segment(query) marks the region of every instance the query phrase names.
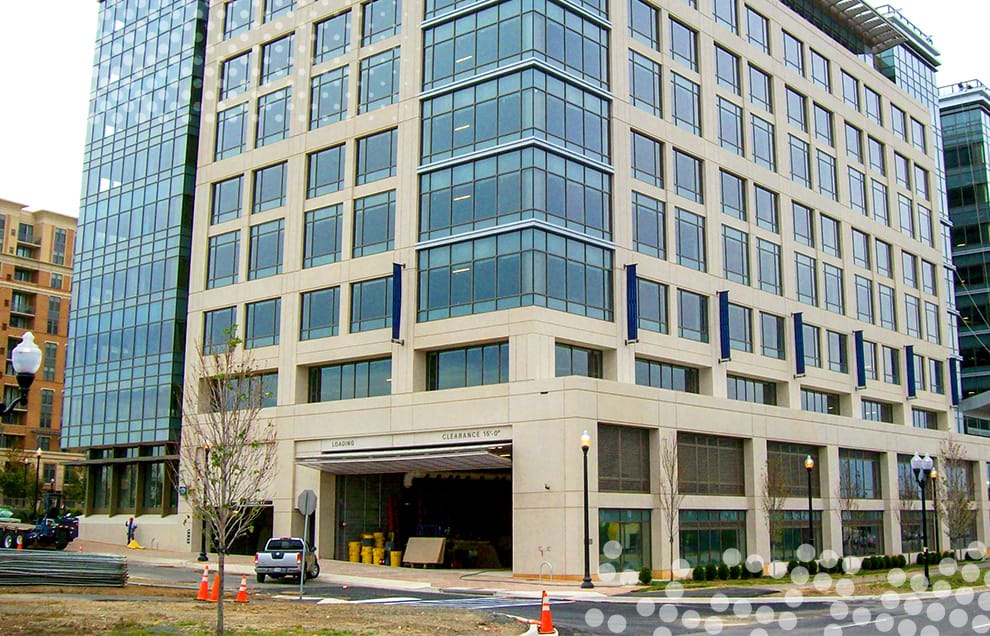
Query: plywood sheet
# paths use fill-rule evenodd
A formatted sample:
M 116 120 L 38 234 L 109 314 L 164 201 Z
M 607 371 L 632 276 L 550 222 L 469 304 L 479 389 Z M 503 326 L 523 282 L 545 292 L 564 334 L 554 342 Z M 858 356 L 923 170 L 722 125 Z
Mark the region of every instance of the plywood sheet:
M 411 564 L 425 564 L 438 565 L 443 563 L 444 557 L 446 537 L 411 537 L 407 543 L 405 553 L 403 556 L 403 562 Z

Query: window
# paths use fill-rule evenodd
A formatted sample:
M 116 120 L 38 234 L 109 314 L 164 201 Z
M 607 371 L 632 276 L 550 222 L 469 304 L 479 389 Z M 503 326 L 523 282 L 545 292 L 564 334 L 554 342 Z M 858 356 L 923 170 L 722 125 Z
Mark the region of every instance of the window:
M 917 205 L 918 225 L 918 240 L 923 243 L 929 246 L 934 247 L 932 231 L 932 224 L 931 211 L 927 208 L 919 204 Z
M 221 101 L 245 92 L 250 85 L 251 51 L 242 54 L 224 61 L 221 68 L 221 84 L 220 97 Z
M 239 176 L 212 184 L 212 200 L 211 223 L 216 224 L 239 218 L 242 206 L 243 176 Z
M 898 184 L 906 189 L 910 189 L 910 163 L 908 159 L 895 151 L 894 156 L 895 178 Z
M 742 439 L 686 433 L 678 433 L 677 438 L 678 464 L 678 476 L 680 491 L 686 494 L 741 496 L 745 494 L 745 465 Z M 711 470 L 711 466 L 718 466 L 720 470 Z
M 394 103 L 398 100 L 399 88 L 399 46 L 361 60 L 360 65 L 359 101 L 358 105 L 359 113 L 365 113 Z M 375 0 L 379 2 L 388 0 Z
M 847 338 L 846 334 L 839 333 L 832 331 L 827 331 L 826 333 L 828 352 L 828 362 L 830 370 L 842 373 L 848 373 L 847 344 Z
M 253 226 L 250 229 L 249 264 L 248 279 L 253 280 L 282 273 L 282 257 L 284 229 L 284 219 L 279 219 L 274 221 Z
M 750 280 L 749 269 L 749 238 L 747 234 L 729 226 L 723 225 L 723 257 L 724 277 L 728 280 L 748 285 Z
M 914 387 L 916 391 L 924 391 L 926 388 L 925 373 L 925 361 L 923 356 L 915 355 L 910 358 L 910 363 L 914 371 Z
M 884 285 L 878 285 L 880 324 L 883 327 L 895 331 L 897 330 L 897 324 L 894 299 L 895 297 L 893 289 Z
M 880 100 L 880 95 L 876 92 L 868 87 L 864 87 L 864 91 L 866 108 L 866 114 L 868 118 L 878 124 L 883 125 Z
M 841 79 L 844 103 L 848 104 L 858 111 L 860 110 L 859 83 L 857 79 L 845 71 L 841 70 Z
M 888 403 L 871 400 L 863 398 L 862 403 L 862 419 L 870 421 L 893 423 L 894 421 L 893 405 Z
M 729 328 L 729 337 L 730 347 L 733 349 L 746 352 L 753 352 L 752 311 L 750 308 L 730 303 L 728 308 Z
M 247 104 L 242 103 L 217 113 L 217 127 L 215 151 L 214 157 L 216 161 L 237 155 L 245 150 L 246 136 Z
M 237 231 L 209 237 L 207 279 L 206 288 L 210 289 L 235 283 L 238 279 L 239 252 L 240 246 L 239 239 L 240 233 Z
M 722 213 L 743 221 L 747 221 L 746 196 L 746 183 L 744 179 L 726 171 L 720 169 L 720 186 Z
M 703 168 L 701 160 L 675 149 L 674 154 L 674 187 L 676 194 L 692 200 L 698 203 L 703 203 L 703 182 L 702 178 Z
M 945 394 L 943 362 L 929 358 L 929 384 L 931 392 L 939 394 Z
M 50 287 L 53 289 L 62 289 L 63 285 L 63 278 L 61 274 L 52 273 L 50 276 Z M 934 291 L 929 293 L 935 293 Z
M 742 109 L 731 102 L 720 96 L 716 99 L 719 119 L 719 140 L 720 146 L 742 157 L 744 153 L 743 144 L 743 130 Z
M 700 86 L 676 73 L 672 73 L 672 85 L 673 101 L 672 108 L 672 117 L 675 125 L 696 135 L 701 135 L 700 114 Z
M 396 175 L 397 139 L 397 128 L 357 139 L 357 154 L 356 185 L 360 185 Z
M 810 188 L 811 187 L 810 170 L 810 152 L 809 145 L 802 140 L 790 135 L 789 140 L 790 172 L 790 178 L 795 182 Z
M 820 193 L 836 201 L 838 200 L 837 180 L 835 158 L 820 150 L 817 151 L 818 187 Z
M 509 381 L 509 343 L 503 342 L 470 347 L 428 352 L 426 356 L 427 372 L 427 390 L 436 390 L 504 383 Z
M 715 22 L 724 26 L 733 32 L 738 34 L 738 18 L 736 0 L 714 0 L 713 10 Z
M 813 212 L 810 208 L 796 202 L 792 202 L 792 213 L 794 232 L 794 239 L 800 243 L 811 247 L 815 247 Z
M 630 102 L 635 106 L 658 117 L 662 117 L 660 84 L 661 78 L 661 69 L 659 64 L 634 51 L 629 50 L 629 80 Z
M 331 60 L 349 51 L 351 13 L 348 11 L 316 23 L 315 28 L 313 61 L 314 65 Z
M 927 153 L 927 147 L 925 135 L 925 125 L 921 122 L 911 117 L 911 141 L 913 146 L 925 153 Z
M 922 281 L 922 287 L 925 292 L 932 295 L 937 295 L 936 284 L 936 267 L 933 263 L 923 260 L 921 261 Z
M 761 339 L 761 352 L 764 356 L 776 359 L 785 359 L 785 346 L 784 342 L 785 334 L 784 318 L 776 315 L 761 312 L 760 317 Z
M 392 293 L 392 276 L 351 284 L 351 313 L 350 332 L 353 333 L 391 327 L 392 321 L 391 313 L 393 304 Z
M 904 141 L 907 141 L 907 116 L 905 112 L 894 104 L 890 104 L 891 120 L 891 128 L 895 136 Z
M 882 346 L 883 374 L 883 379 L 885 383 L 895 384 L 899 384 L 899 353 L 897 349 L 885 346 Z
M 722 86 L 737 95 L 741 95 L 739 57 L 718 45 L 715 46 L 716 68 L 716 77 L 718 85 Z
M 863 163 L 862 131 L 847 122 L 844 124 L 846 153 L 848 157 L 859 163 Z
M 846 449 L 839 449 L 840 471 L 839 477 L 840 485 L 840 497 L 845 498 L 872 499 L 878 499 L 882 497 L 880 472 L 881 457 L 879 453 Z
M 253 172 L 254 186 L 254 195 L 252 213 L 258 213 L 284 206 L 286 201 L 286 163 L 281 163 L 257 170 Z
M 774 128 L 772 124 L 755 115 L 751 115 L 753 154 L 753 159 L 755 163 L 764 167 L 771 171 L 776 171 L 775 139 Z
M 340 257 L 342 226 L 342 204 L 337 204 L 306 212 L 305 217 L 305 228 L 303 266 L 305 268 L 336 262 Z
M 602 378 L 602 351 L 558 343 L 555 346 L 555 373 L 556 377 L 575 375 L 596 378 Z
M 670 24 L 671 49 L 670 53 L 674 60 L 686 66 L 692 70 L 698 71 L 697 60 L 697 35 L 695 31 L 675 20 L 671 19 Z
M 915 164 L 914 167 L 914 173 L 915 193 L 924 200 L 930 200 L 928 173 L 925 169 Z
M 778 295 L 782 295 L 780 247 L 773 243 L 760 238 L 756 238 L 759 270 L 759 289 Z
M 902 260 L 903 280 L 906 285 L 916 289 L 918 288 L 917 265 L 917 257 L 907 252 L 902 251 Z
M 279 341 L 280 317 L 280 298 L 247 304 L 246 311 L 245 348 L 251 348 L 277 345 Z
M 656 50 L 660 50 L 659 21 L 659 10 L 642 0 L 629 0 L 629 35 L 634 39 L 639 41 Z
M 310 128 L 312 130 L 343 120 L 346 115 L 347 109 L 348 79 L 348 67 L 341 67 L 311 78 L 311 93 Z
M 819 214 L 819 218 L 821 231 L 821 249 L 827 254 L 841 258 L 841 254 L 840 225 L 838 221 L 827 216 Z
M 262 45 L 262 66 L 260 83 L 264 84 L 289 75 L 291 71 L 293 60 L 294 36 L 291 34 L 278 40 Z
M 374 42 L 390 37 L 399 33 L 401 29 L 401 0 L 372 0 L 363 4 L 362 41 L 362 46 L 366 46 Z
M 932 430 L 938 430 L 938 413 L 917 408 L 912 408 L 912 422 L 914 427 L 917 428 Z
M 801 398 L 802 410 L 812 412 L 837 415 L 840 414 L 839 405 L 839 394 L 803 388 L 801 390 Z
M 632 171 L 635 178 L 660 188 L 663 188 L 663 177 L 662 144 L 656 140 L 633 130 L 631 134 L 632 160 Z
M 816 263 L 815 259 L 800 253 L 795 253 L 796 273 L 797 299 L 801 302 L 815 306 L 818 306 L 817 287 L 817 280 Z
M 866 178 L 864 174 L 858 170 L 850 166 L 848 170 L 849 198 L 850 207 L 855 211 L 865 216 L 868 216 L 866 196 Z
M 394 245 L 395 210 L 395 190 L 355 199 L 354 202 L 353 258 L 377 253 L 393 249 Z
M 727 395 L 728 399 L 743 401 L 767 405 L 777 405 L 777 386 L 775 382 L 758 380 L 734 375 L 727 375 Z
M 295 0 L 265 0 L 265 5 L 264 22 L 268 22 L 279 16 L 287 14 L 291 12 L 295 9 Z
M 733 549 L 746 552 L 746 510 L 689 510 L 683 509 L 678 512 L 679 555 L 690 567 L 703 566 L 710 563 L 720 563 L 726 550 Z M 626 570 L 636 570 L 627 566 Z
M 915 228 L 913 211 L 913 207 L 911 199 L 898 193 L 898 210 L 900 229 L 902 233 L 913 238 L 915 237 Z
M 786 102 L 788 122 L 806 133 L 808 129 L 807 124 L 806 97 L 789 87 L 786 87 Z
M 875 219 L 884 225 L 890 226 L 889 211 L 889 204 L 886 185 L 874 179 L 871 182 L 871 205 Z
M 344 145 L 339 145 L 307 155 L 308 167 L 307 198 L 317 197 L 340 190 L 344 184 Z
M 290 105 L 291 88 L 287 87 L 263 96 L 258 99 L 258 117 L 256 135 L 256 147 L 261 147 L 284 139 L 288 136 L 291 104 Z
M 42 373 L 42 381 L 55 382 L 58 353 L 58 344 L 54 342 L 45 342 L 44 347 L 44 351 Z
M 815 134 L 817 139 L 829 145 L 834 147 L 834 136 L 833 115 L 830 111 L 815 103 L 813 108 L 814 112 L 814 116 Z
M 773 113 L 772 98 L 772 83 L 769 75 L 756 67 L 749 65 L 749 80 L 750 102 L 769 112 Z
M 708 300 L 706 296 L 678 289 L 678 337 L 703 342 L 709 342 L 708 311 Z
M 828 263 L 823 263 L 823 275 L 825 308 L 830 311 L 844 316 L 844 296 L 843 273 L 841 268 Z
M 236 35 L 246 31 L 250 29 L 253 21 L 253 0 L 230 0 L 225 6 L 224 39 L 229 39 Z
M 805 74 L 804 59 L 804 46 L 803 42 L 784 30 L 783 35 L 784 57 L 785 66 L 789 67 L 793 69 L 803 76 Z
M 747 32 L 747 38 L 749 42 L 755 45 L 766 53 L 770 54 L 769 37 L 769 23 L 766 17 L 751 8 L 746 6 Z
M 55 228 L 53 234 L 53 240 L 51 260 L 52 264 L 61 265 L 65 264 L 65 255 L 67 239 L 67 231 L 63 228 Z M 2 223 L 0 223 L 0 236 L 2 236 Z M 0 240 L 0 246 L 2 246 L 2 240 Z M 0 215 L 0 220 L 2 220 L 2 215 Z
M 236 321 L 236 307 L 230 307 L 211 311 L 204 312 L 203 353 L 208 355 L 225 351 L 230 339 L 238 334 L 234 333 Z
M 663 259 L 666 259 L 666 242 L 665 211 L 663 202 L 633 191 L 632 198 L 634 233 L 634 249 L 639 252 Z
M 756 222 L 757 226 L 775 233 L 779 233 L 779 224 L 778 201 L 777 194 L 758 185 L 754 187 Z
M 339 302 L 339 287 L 333 287 L 301 294 L 301 317 L 299 339 L 306 340 L 336 336 L 338 332 Z
M 646 386 L 684 392 L 699 393 L 699 374 L 696 368 L 677 365 L 641 358 L 635 360 L 636 384 Z
M 881 175 L 886 176 L 886 167 L 884 145 L 880 142 L 872 137 L 867 138 L 868 144 L 870 168 Z
M 668 334 L 668 313 L 667 286 L 663 284 L 644 279 L 639 277 L 637 281 L 638 297 L 638 325 L 640 329 L 661 333 Z
M 811 69 L 812 81 L 823 88 L 827 92 L 831 92 L 831 80 L 830 63 L 828 59 L 813 49 L 809 49 L 811 64 Z
M 682 209 L 676 208 L 677 263 L 686 267 L 700 271 L 706 271 L 705 230 L 705 218 Z
M 862 321 L 874 324 L 873 289 L 873 281 L 858 275 L 855 278 L 855 285 L 857 312 L 857 318 Z
M 54 401 L 54 391 L 50 389 L 40 389 L 40 396 L 39 427 L 43 429 L 48 429 L 52 428 L 53 409 Z M 54 465 L 48 464 L 44 464 L 45 471 L 44 476 L 44 481 L 54 481 Z M 49 466 L 51 466 L 51 473 L 49 477 Z
M 309 403 L 389 395 L 391 384 L 391 358 L 378 359 L 343 363 L 310 368 L 309 373 Z
M 599 424 L 597 428 L 599 488 L 604 491 L 621 492 L 637 492 L 648 493 L 650 489 L 650 433 L 648 429 L 613 425 Z
M 891 249 L 889 244 L 879 239 L 875 239 L 876 270 L 878 274 L 890 278 L 893 276 Z
M 916 297 L 909 295 L 904 295 L 905 305 L 905 323 L 907 335 L 919 338 L 921 337 L 921 315 L 920 300 Z

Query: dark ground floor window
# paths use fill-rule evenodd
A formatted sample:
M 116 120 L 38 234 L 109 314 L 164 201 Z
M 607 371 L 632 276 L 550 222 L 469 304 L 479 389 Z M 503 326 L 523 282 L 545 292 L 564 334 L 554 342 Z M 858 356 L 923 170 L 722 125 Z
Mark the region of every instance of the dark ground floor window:
M 607 568 L 602 567 L 608 564 L 617 572 L 630 570 L 637 571 L 646 566 L 651 566 L 651 548 L 650 510 L 599 509 L 599 571 L 604 572 Z
M 797 558 L 797 549 L 803 544 L 812 544 L 816 549 L 816 553 L 820 553 L 823 548 L 821 529 L 821 511 L 812 511 L 812 530 L 815 536 L 809 540 L 808 510 L 787 510 L 781 512 L 780 528 L 777 537 L 771 540 L 773 560 L 789 561 Z
M 712 563 L 717 564 L 722 563 L 724 551 L 734 548 L 738 550 L 743 558 L 747 555 L 746 540 L 746 512 L 741 510 L 718 511 L 714 510 L 682 510 L 679 514 L 679 535 L 680 559 L 687 561 L 691 567 Z
M 883 534 L 883 513 L 879 511 L 842 511 L 842 528 L 843 556 L 864 556 L 884 554 L 885 550 Z

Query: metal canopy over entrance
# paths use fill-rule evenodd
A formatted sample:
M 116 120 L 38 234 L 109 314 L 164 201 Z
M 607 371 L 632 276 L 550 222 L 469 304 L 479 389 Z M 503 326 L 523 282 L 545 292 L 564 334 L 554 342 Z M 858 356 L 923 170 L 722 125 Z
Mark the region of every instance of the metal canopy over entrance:
M 345 475 L 396 473 L 415 471 L 457 471 L 511 468 L 511 441 L 477 444 L 379 449 L 372 449 L 357 451 L 325 451 L 315 455 L 298 456 L 296 463 L 334 474 Z

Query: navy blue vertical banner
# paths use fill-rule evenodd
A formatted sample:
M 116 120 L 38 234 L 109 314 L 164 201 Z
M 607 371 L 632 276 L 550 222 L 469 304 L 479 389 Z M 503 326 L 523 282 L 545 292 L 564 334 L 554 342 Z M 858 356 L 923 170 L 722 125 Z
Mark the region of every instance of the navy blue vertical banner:
M 795 374 L 802 377 L 805 373 L 805 353 L 803 327 L 803 314 L 800 312 L 792 313 L 794 333 L 795 357 Z
M 726 361 L 731 360 L 731 351 L 729 321 L 729 291 L 717 291 L 718 300 L 719 320 L 720 350 L 720 361 Z
M 907 385 L 907 398 L 916 398 L 916 383 L 914 361 L 913 345 L 907 345 L 905 348 L 905 363 L 906 365 L 905 374 Z
M 401 311 L 402 299 L 402 265 L 397 263 L 393 263 L 392 284 L 392 341 L 400 342 Z
M 630 264 L 626 266 L 627 318 L 627 343 L 638 342 L 638 289 L 637 268 L 636 264 Z
M 948 359 L 950 388 L 951 402 L 952 406 L 958 406 L 960 402 L 960 393 L 958 383 L 958 367 L 959 361 L 955 358 Z
M 854 338 L 854 347 L 856 359 L 856 372 L 857 388 L 864 389 L 867 383 L 866 376 L 864 339 L 862 330 L 857 330 L 853 332 Z

